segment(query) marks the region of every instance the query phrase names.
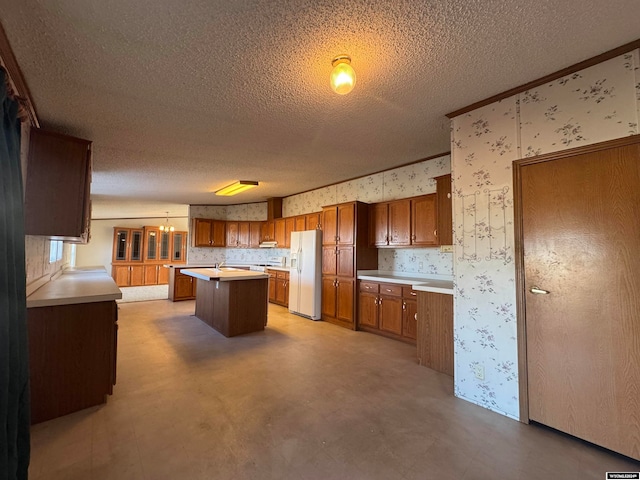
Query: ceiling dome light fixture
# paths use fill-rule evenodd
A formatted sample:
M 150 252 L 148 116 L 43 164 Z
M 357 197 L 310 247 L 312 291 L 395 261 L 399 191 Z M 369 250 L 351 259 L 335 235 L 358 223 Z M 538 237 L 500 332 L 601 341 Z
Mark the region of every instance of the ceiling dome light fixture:
M 350 66 L 351 58 L 347 55 L 339 55 L 332 60 L 333 69 L 330 76 L 330 83 L 333 90 L 340 95 L 345 95 L 352 91 L 356 81 L 356 77 L 354 69 Z

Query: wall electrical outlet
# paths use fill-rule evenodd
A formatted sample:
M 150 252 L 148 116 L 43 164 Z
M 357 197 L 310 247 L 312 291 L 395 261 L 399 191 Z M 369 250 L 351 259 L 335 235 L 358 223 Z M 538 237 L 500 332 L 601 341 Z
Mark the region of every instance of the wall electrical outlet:
M 484 380 L 485 378 L 485 371 L 484 366 L 479 364 L 476 364 L 473 366 L 473 370 L 475 378 L 479 380 Z
M 453 245 L 441 245 L 440 248 L 440 252 L 443 253 L 453 253 Z

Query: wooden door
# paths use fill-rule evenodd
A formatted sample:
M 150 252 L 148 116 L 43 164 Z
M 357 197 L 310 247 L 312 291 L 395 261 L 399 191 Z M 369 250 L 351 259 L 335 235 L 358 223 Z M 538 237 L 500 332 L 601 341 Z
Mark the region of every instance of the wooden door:
M 380 294 L 378 302 L 379 304 L 379 325 L 380 329 L 398 335 L 402 335 L 403 317 L 403 311 L 402 307 L 403 303 L 401 298 L 402 288 L 400 285 L 393 284 L 380 284 L 379 289 Z
M 412 216 L 412 245 L 438 245 L 436 215 L 436 194 L 431 194 L 416 198 L 411 200 Z
M 194 297 L 193 296 L 193 285 L 194 281 L 193 277 L 181 274 L 176 272 L 175 276 L 174 295 L 174 300 L 180 300 Z
M 120 228 L 116 227 L 114 230 L 113 251 L 112 256 L 112 263 L 121 262 L 125 262 L 130 260 L 130 229 L 126 228 Z
M 250 231 L 251 229 L 250 222 L 238 222 L 238 232 L 237 234 L 238 246 L 242 248 L 249 248 L 250 244 Z
M 337 247 L 333 246 L 322 246 L 322 275 L 337 275 Z
M 211 232 L 211 245 L 217 247 L 226 247 L 226 222 L 218 220 L 212 220 L 211 225 L 212 225 Z
M 239 222 L 226 222 L 226 247 L 239 247 Z
M 338 246 L 337 251 L 336 274 L 340 276 L 353 277 L 354 275 L 354 246 Z
M 116 284 L 120 287 L 125 287 L 130 286 L 130 266 L 126 265 L 112 265 L 112 276 Z
M 376 293 L 362 292 L 359 293 L 358 325 L 374 328 L 378 329 L 378 297 Z
M 144 285 L 156 285 L 158 282 L 158 265 L 144 265 Z
M 337 224 L 338 220 L 337 213 L 337 207 L 329 207 L 324 209 L 323 208 L 322 218 L 323 240 L 323 245 L 334 245 L 337 241 Z
M 142 262 L 143 260 L 144 231 L 141 229 L 130 229 L 130 260 L 133 262 Z
M 295 220 L 294 231 L 305 231 L 306 229 L 306 216 L 304 215 L 300 215 L 295 217 Z
M 322 309 L 322 316 L 334 318 L 336 317 L 336 304 L 337 300 L 336 295 L 336 277 L 322 277 L 322 293 L 321 297 Z
M 640 244 L 640 143 L 538 163 L 521 166 L 521 207 L 524 271 L 529 418 L 536 421 L 631 457 L 640 459 L 640 397 L 637 392 L 640 379 L 640 258 L 637 251 Z
M 161 265 L 158 265 L 158 274 L 157 283 L 160 285 L 165 285 L 169 283 L 169 268 L 165 267 Z
M 250 222 L 250 233 L 249 248 L 258 248 L 261 239 L 262 231 L 262 222 Z
M 284 233 L 285 247 L 288 248 L 290 247 L 291 233 L 291 232 L 295 231 L 295 217 L 288 217 L 286 218 L 285 219 L 285 229 Z
M 402 335 L 407 338 L 415 340 L 417 335 L 417 300 L 409 299 L 403 299 L 403 308 L 402 331 Z
M 276 300 L 276 284 L 277 280 L 276 275 L 276 271 L 268 271 L 269 276 L 268 285 L 268 294 L 269 302 L 275 302 Z
M 453 377 L 454 371 L 453 338 L 453 295 L 428 292 L 418 292 L 418 308 L 419 312 L 417 328 L 417 353 L 420 364 Z
M 144 285 L 144 273 L 145 265 L 133 265 L 128 268 L 130 268 L 130 286 L 140 286 Z
M 369 212 L 369 246 L 384 246 L 388 245 L 388 203 L 379 203 L 370 206 Z
M 196 218 L 194 221 L 193 246 L 196 247 L 207 247 L 211 246 L 212 240 L 212 220 L 208 219 L 202 219 Z
M 322 228 L 321 221 L 322 214 L 320 213 L 311 213 L 306 215 L 306 229 L 309 230 L 320 229 Z
M 337 207 L 337 243 L 340 245 L 354 245 L 355 217 L 355 204 L 344 204 Z
M 171 257 L 171 239 L 172 235 L 168 230 L 163 232 L 159 232 L 158 258 L 162 262 L 168 262 Z
M 396 246 L 407 246 L 411 244 L 411 201 L 407 199 L 390 202 L 388 207 L 389 213 L 389 224 L 388 228 L 389 232 L 389 245 Z
M 354 295 L 355 297 L 354 282 L 352 279 L 338 278 L 336 284 L 336 318 L 343 321 L 354 323 Z

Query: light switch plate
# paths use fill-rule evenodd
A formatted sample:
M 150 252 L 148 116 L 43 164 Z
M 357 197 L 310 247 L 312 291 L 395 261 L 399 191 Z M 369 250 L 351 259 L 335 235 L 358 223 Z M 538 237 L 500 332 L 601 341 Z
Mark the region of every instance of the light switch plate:
M 440 252 L 443 253 L 453 253 L 453 245 L 441 245 L 440 248 Z

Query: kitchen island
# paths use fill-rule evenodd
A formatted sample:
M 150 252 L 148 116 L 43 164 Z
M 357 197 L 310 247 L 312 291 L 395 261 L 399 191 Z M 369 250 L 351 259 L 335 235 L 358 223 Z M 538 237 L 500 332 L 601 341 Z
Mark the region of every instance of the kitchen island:
M 232 268 L 194 268 L 181 270 L 181 273 L 197 279 L 195 316 L 225 336 L 230 337 L 263 330 L 267 323 L 268 297 L 268 283 L 269 275 L 263 272 L 249 271 Z

